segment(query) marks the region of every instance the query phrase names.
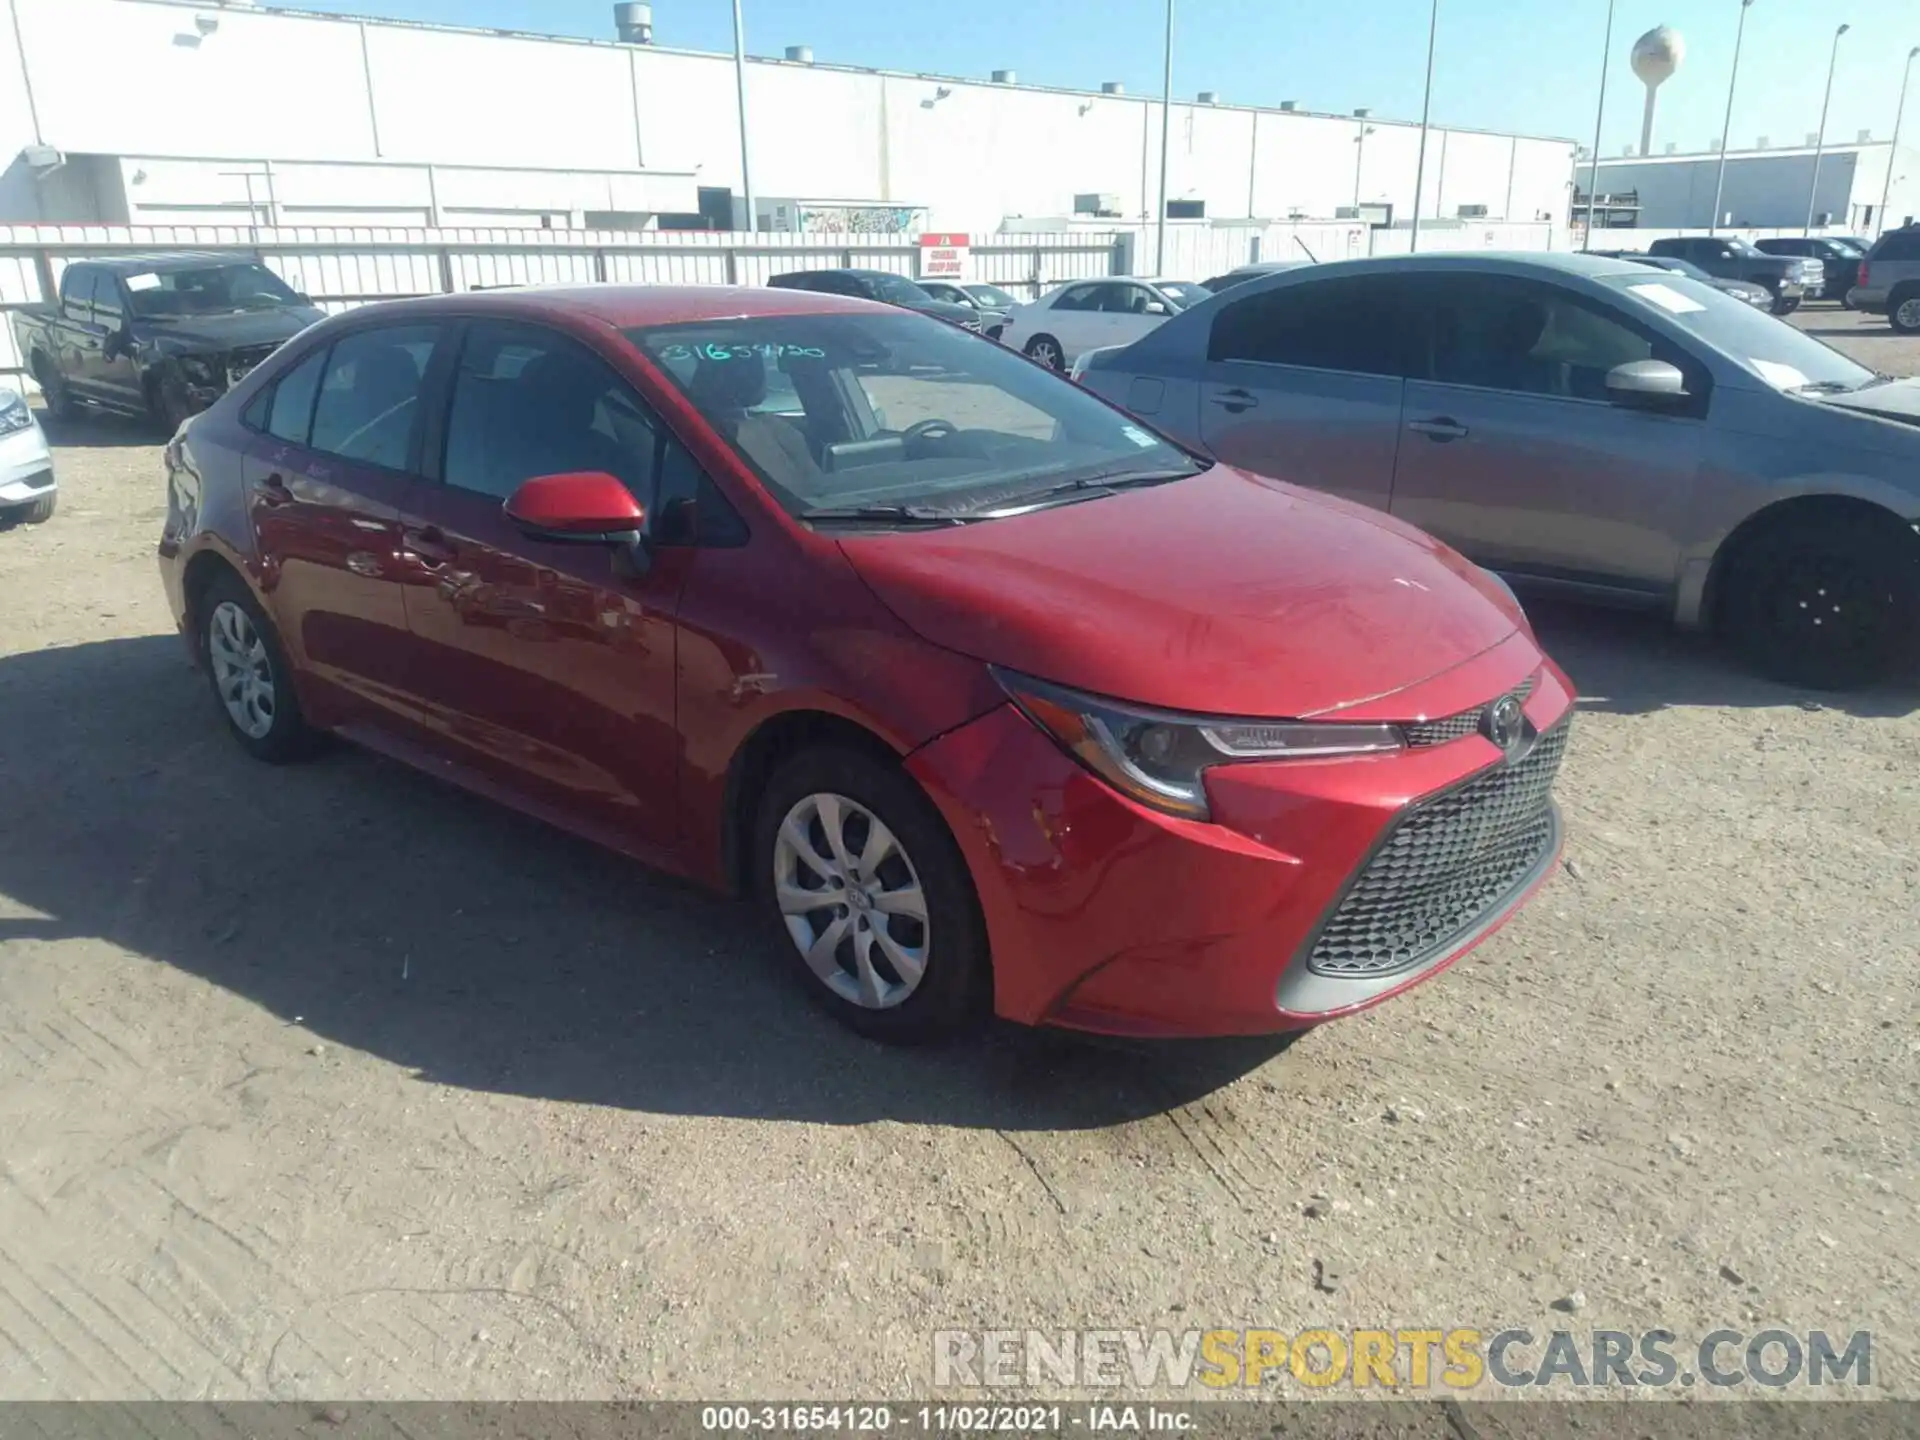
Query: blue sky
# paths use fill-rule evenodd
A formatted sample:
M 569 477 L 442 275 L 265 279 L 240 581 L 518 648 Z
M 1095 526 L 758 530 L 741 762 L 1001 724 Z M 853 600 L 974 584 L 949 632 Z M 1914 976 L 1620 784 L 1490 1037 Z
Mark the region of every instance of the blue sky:
M 1100 0 L 1099 5 L 1048 0 L 968 0 L 963 6 L 910 0 L 742 0 L 749 53 L 778 55 L 787 44 L 810 43 L 818 60 L 985 77 L 994 68 L 1015 68 L 1023 81 L 1090 88 L 1107 79 L 1123 80 L 1130 91 L 1159 93 L 1163 0 Z M 1214 88 L 1228 101 L 1271 104 L 1289 98 L 1310 109 L 1338 112 L 1369 104 L 1382 116 L 1418 118 L 1424 70 L 1428 0 L 1176 0 L 1175 95 Z M 1592 139 L 1607 0 L 1442 0 L 1433 107 L 1435 122 Z M 1905 55 L 1920 42 L 1920 0 L 1754 0 L 1748 19 L 1732 133 L 1737 146 L 1766 134 L 1775 145 L 1800 142 L 1817 127 L 1833 29 L 1843 20 L 1853 27 L 1841 43 L 1828 137 L 1851 140 L 1859 129 L 1890 135 Z M 1682 31 L 1689 47 L 1685 65 L 1662 90 L 1655 148 L 1706 149 L 1721 129 L 1739 0 L 1617 0 L 1603 155 L 1638 140 L 1643 92 L 1626 61 L 1636 36 L 1662 22 Z M 611 38 L 611 0 L 288 0 L 295 7 L 457 24 Z M 655 43 L 691 49 L 731 50 L 731 0 L 656 0 Z M 1909 103 L 1905 135 L 1920 143 L 1920 103 Z

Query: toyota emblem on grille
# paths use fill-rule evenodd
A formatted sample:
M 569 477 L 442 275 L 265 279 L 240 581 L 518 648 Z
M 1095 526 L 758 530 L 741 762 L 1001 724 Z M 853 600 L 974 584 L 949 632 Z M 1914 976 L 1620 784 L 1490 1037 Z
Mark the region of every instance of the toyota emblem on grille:
M 1489 705 L 1482 718 L 1481 729 L 1484 736 L 1504 752 L 1511 755 L 1523 739 L 1525 727 L 1525 715 L 1520 701 L 1514 695 L 1506 695 Z

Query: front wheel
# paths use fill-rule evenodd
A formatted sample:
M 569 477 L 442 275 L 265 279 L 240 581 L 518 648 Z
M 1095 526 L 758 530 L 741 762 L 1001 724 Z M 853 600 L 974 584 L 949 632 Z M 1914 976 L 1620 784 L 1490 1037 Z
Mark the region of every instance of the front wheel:
M 43 357 L 36 356 L 33 367 L 34 375 L 41 388 L 47 415 L 57 422 L 65 422 L 76 418 L 77 404 L 67 382 L 53 365 Z
M 40 497 L 19 508 L 16 513 L 21 524 L 36 525 L 48 522 L 55 514 L 57 502 L 57 491 Z
M 1034 337 L 1026 344 L 1024 354 L 1049 369 L 1058 372 L 1065 371 L 1064 353 L 1060 344 L 1052 335 L 1041 334 Z
M 188 391 L 184 377 L 176 367 L 168 366 L 154 382 L 154 410 L 156 418 L 166 430 L 170 438 L 182 425 L 198 411 Z
M 1866 516 L 1830 516 L 1801 527 L 1781 526 L 1751 541 L 1731 562 L 1720 619 L 1728 639 L 1754 669 L 1787 683 L 1823 690 L 1852 690 L 1882 677 L 1901 654 L 1920 611 L 1920 556 L 1911 537 Z
M 1889 304 L 1888 313 L 1889 323 L 1895 332 L 1905 335 L 1920 334 L 1920 290 L 1908 290 L 1895 295 Z
M 1771 307 L 1771 313 L 1776 316 L 1783 317 L 1795 312 L 1801 306 L 1801 300 L 1776 297 Z
M 754 830 L 754 862 L 762 910 L 808 992 L 844 1023 L 863 1034 L 890 1042 L 943 1038 L 966 1028 L 986 1013 L 991 997 L 989 954 L 974 888 L 963 858 L 933 803 L 901 768 L 851 749 L 823 748 L 802 752 L 778 769 L 762 796 Z

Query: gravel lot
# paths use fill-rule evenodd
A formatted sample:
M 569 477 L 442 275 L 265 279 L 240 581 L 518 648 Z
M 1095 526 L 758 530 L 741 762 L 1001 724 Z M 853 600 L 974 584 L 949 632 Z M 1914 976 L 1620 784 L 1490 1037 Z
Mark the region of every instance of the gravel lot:
M 1563 787 L 1572 861 L 1533 907 L 1444 980 L 1296 1043 L 1137 1050 L 1003 1031 L 944 1053 L 898 1053 L 862 1043 L 793 1001 L 741 912 L 350 748 L 292 770 L 254 766 L 227 738 L 170 630 L 151 554 L 163 511 L 157 448 L 135 427 L 105 420 L 60 433 L 61 509 L 53 524 L 0 537 L 0 1397 L 902 1397 L 930 1393 L 932 1330 L 943 1327 L 1395 1325 L 1874 1331 L 1877 1385 L 1920 1398 L 1920 979 L 1920 681 L 1824 703 L 1754 680 L 1645 620 L 1542 608 L 1539 629 L 1586 695 Z M 1883 323 L 1821 307 L 1794 319 L 1881 369 L 1920 374 L 1920 342 L 1893 340 Z

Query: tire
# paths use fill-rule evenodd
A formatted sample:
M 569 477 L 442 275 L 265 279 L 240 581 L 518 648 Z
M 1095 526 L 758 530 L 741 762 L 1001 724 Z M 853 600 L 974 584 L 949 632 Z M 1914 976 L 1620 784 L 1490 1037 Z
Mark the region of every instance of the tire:
M 43 496 L 17 509 L 14 514 L 20 524 L 36 525 L 48 522 L 56 512 L 57 491 Z
M 1841 299 L 1842 308 L 1849 311 L 1857 311 L 1861 308 L 1855 301 L 1853 288 L 1849 288 L 1843 295 Z
M 155 419 L 165 428 L 169 438 L 190 418 L 198 412 L 187 391 L 184 378 L 176 367 L 169 366 L 160 372 L 153 385 L 153 411 Z
M 755 902 L 808 995 L 850 1028 L 879 1041 L 910 1043 L 950 1038 L 983 1019 L 991 1003 L 991 962 L 974 886 L 963 858 L 937 809 L 909 776 L 896 765 L 844 747 L 804 750 L 778 768 L 763 792 L 752 832 Z M 892 844 L 874 853 L 876 819 Z M 850 902 L 810 902 L 814 894 L 850 896 Z M 828 949 L 818 944 L 831 931 L 838 937 Z
M 1723 635 L 1753 669 L 1786 683 L 1820 690 L 1853 690 L 1882 677 L 1902 655 L 1920 615 L 1920 547 L 1892 521 L 1861 514 L 1834 514 L 1803 525 L 1780 524 L 1749 540 L 1731 560 L 1719 616 Z
M 275 629 L 245 584 L 229 571 L 210 581 L 195 607 L 199 632 L 198 641 L 213 696 L 232 736 L 252 757 L 268 763 L 285 763 L 306 757 L 317 747 L 318 735 L 305 721 L 292 681 L 293 671 Z
M 1889 324 L 1896 333 L 1907 335 L 1920 334 L 1920 288 L 1909 287 L 1895 292 L 1889 299 L 1887 310 Z
M 1801 301 L 1797 299 L 1787 299 L 1776 296 L 1771 307 L 1771 313 L 1776 316 L 1783 317 L 1792 313 L 1800 307 Z
M 33 367 L 35 378 L 40 383 L 47 415 L 57 422 L 67 422 L 76 419 L 78 407 L 67 384 L 56 368 L 42 356 L 36 355 Z
M 1063 350 L 1058 340 L 1048 334 L 1039 334 L 1030 339 L 1024 348 L 1024 353 L 1036 362 L 1057 373 L 1064 373 L 1066 369 Z

